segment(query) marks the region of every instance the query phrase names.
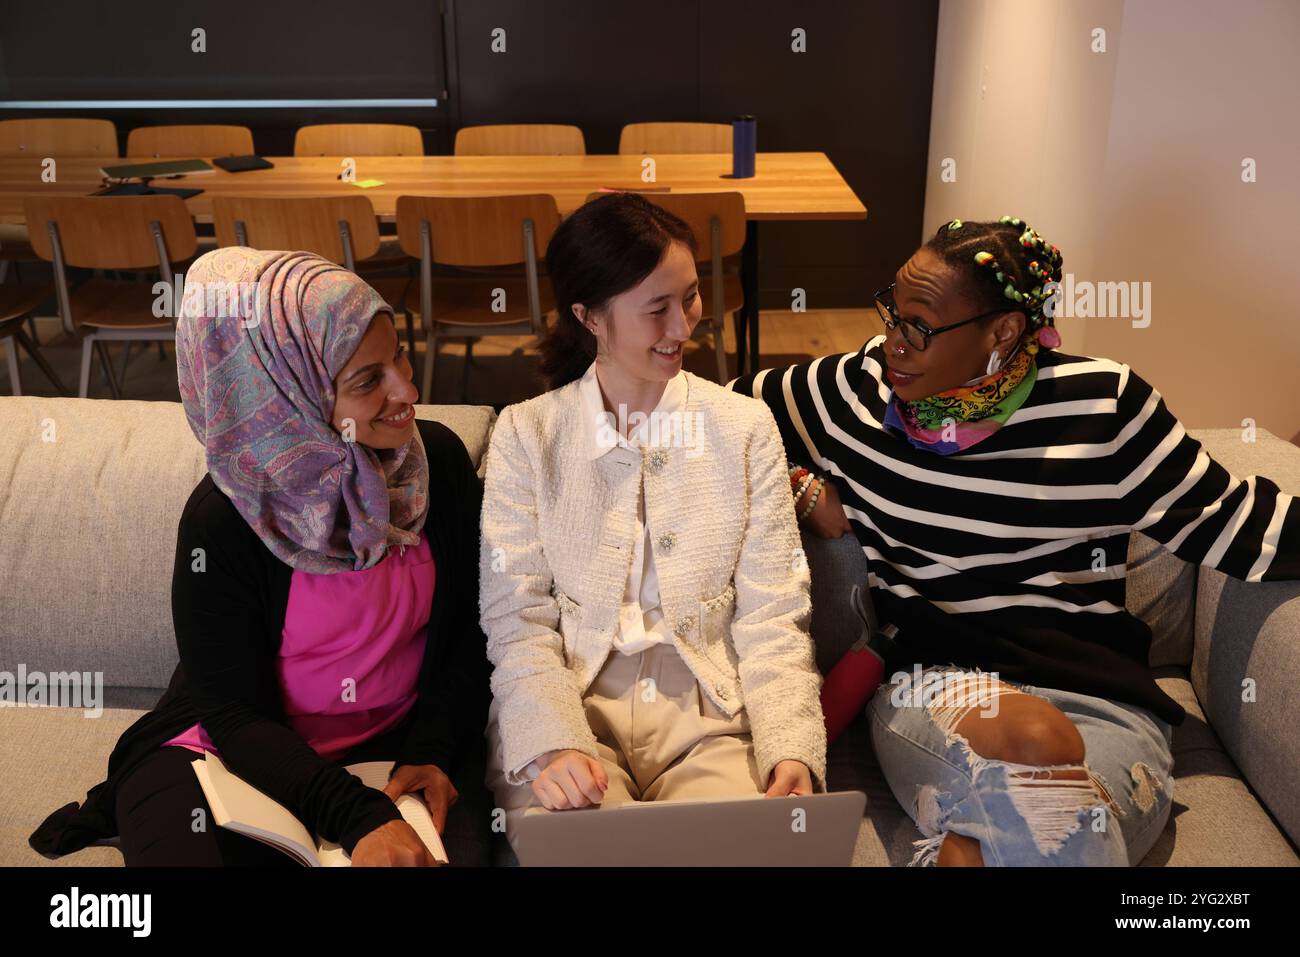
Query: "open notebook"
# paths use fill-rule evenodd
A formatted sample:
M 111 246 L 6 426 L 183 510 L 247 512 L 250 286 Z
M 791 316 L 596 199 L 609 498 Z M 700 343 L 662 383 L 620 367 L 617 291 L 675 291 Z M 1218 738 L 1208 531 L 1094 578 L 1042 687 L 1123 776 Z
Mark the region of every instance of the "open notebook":
M 210 752 L 191 763 L 218 825 L 276 847 L 306 866 L 350 866 L 350 858 L 338 844 L 318 839 L 287 809 L 228 770 L 220 759 Z M 435 859 L 441 863 L 448 863 L 448 857 L 426 806 L 421 798 L 414 794 L 403 794 L 396 802 L 399 812 L 422 839 Z M 354 763 L 344 768 L 370 787 L 382 790 L 387 783 L 394 762 Z

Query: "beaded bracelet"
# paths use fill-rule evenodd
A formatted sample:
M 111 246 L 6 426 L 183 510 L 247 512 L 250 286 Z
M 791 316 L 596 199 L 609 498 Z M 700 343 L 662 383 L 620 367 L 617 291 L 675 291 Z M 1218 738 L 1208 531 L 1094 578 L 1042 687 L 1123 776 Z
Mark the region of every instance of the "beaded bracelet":
M 806 475 L 811 474 L 809 469 L 799 466 L 795 466 L 790 469 L 788 474 L 792 488 L 796 486 Z
M 810 471 L 801 481 L 794 491 L 794 502 L 797 504 L 812 483 L 816 482 L 816 477 Z
M 826 478 L 820 478 L 816 487 L 813 491 L 812 495 L 808 504 L 798 516 L 798 520 L 802 521 L 810 515 L 815 507 L 819 497 L 826 484 Z

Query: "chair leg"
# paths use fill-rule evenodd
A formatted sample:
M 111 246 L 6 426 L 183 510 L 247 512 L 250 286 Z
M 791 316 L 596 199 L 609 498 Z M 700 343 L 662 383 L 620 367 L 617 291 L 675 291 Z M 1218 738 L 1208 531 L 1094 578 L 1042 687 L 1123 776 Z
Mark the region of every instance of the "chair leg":
M 80 373 L 78 394 L 80 398 L 87 398 L 89 389 L 92 355 L 95 344 L 94 338 L 87 337 L 83 340 L 83 344 Z
M 18 358 L 18 347 L 16 336 L 6 337 L 4 344 L 11 386 L 11 395 L 16 396 L 23 396 L 21 374 Z
M 28 337 L 20 328 L 15 334 L 16 341 L 22 344 L 36 364 L 56 388 L 60 396 L 69 396 L 68 391 L 41 352 L 38 345 Z
M 728 380 L 725 347 L 725 338 L 724 334 L 725 324 L 725 319 L 721 319 L 713 323 L 713 332 L 719 384 L 725 385 Z
M 409 357 L 413 365 L 417 362 L 417 356 L 414 332 L 414 321 L 411 312 L 408 310 L 404 312 L 406 324 L 406 334 Z
M 108 383 L 112 398 L 116 400 L 121 398 L 120 388 L 115 378 L 109 355 L 105 343 L 98 340 L 95 345 L 104 375 Z
M 437 336 L 430 327 L 426 335 L 426 353 L 421 376 L 422 382 L 420 393 L 420 401 L 427 404 L 432 402 L 433 377 L 437 356 Z
M 733 312 L 733 330 L 736 338 L 737 348 L 737 376 L 746 375 L 746 360 L 747 330 L 746 315 L 743 308 Z
M 30 332 L 30 338 L 39 345 L 40 342 L 34 316 L 29 316 L 27 321 Z
M 121 370 L 119 377 L 119 381 L 124 383 L 133 345 L 132 341 L 128 340 L 125 345 L 124 353 L 122 361 Z
M 159 361 L 164 362 L 167 360 L 167 353 L 165 347 L 165 342 L 162 340 L 158 340 L 157 345 L 159 356 Z
M 468 405 L 468 388 L 470 369 L 475 339 L 471 337 L 465 340 L 466 353 L 463 368 L 461 390 L 461 402 Z

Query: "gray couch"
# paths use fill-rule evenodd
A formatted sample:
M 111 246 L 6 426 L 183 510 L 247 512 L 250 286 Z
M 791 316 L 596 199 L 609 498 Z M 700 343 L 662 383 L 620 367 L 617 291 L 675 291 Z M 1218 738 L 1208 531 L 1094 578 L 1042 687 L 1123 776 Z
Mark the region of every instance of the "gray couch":
M 70 708 L 0 708 L 0 866 L 45 864 L 25 840 L 47 812 L 82 795 L 104 776 L 107 756 L 119 734 L 160 696 L 176 662 L 168 595 L 177 519 L 188 494 L 205 471 L 202 454 L 177 403 L 33 398 L 0 398 L 0 671 L 102 671 L 105 711 L 96 719 Z M 1300 865 L 1294 842 L 1300 840 L 1300 695 L 1300 584 L 1245 585 L 1179 561 L 1139 534 L 1130 546 L 1129 608 L 1151 624 L 1156 634 L 1151 660 L 1163 686 L 1190 714 L 1174 738 L 1176 789 L 1170 824 L 1144 863 L 1158 865 Z M 858 865 L 906 864 L 918 833 L 895 801 L 873 761 L 865 721 L 860 718 L 830 750 L 831 787 L 864 790 L 869 800 L 853 857 Z M 857 635 L 846 602 L 849 584 L 864 577 L 862 554 L 848 537 L 836 542 L 805 540 L 813 577 L 814 631 L 820 667 L 828 669 Z M 1300 450 L 1262 432 L 1254 445 L 1243 444 L 1236 430 L 1197 432 L 1213 454 L 1238 476 L 1255 472 L 1275 478 L 1289 491 L 1300 491 Z M 426 406 L 417 414 L 444 422 L 460 435 L 479 468 L 495 416 L 488 407 Z M 119 865 L 122 857 L 114 847 L 92 847 L 58 862 L 76 865 Z M 1256 680 L 1257 702 L 1242 704 L 1242 679 Z

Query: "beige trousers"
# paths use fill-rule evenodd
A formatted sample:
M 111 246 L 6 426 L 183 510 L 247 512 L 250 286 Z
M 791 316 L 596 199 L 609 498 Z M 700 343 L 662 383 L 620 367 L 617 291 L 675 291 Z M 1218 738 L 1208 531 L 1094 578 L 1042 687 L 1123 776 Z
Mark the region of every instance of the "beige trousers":
M 632 656 L 613 651 L 582 700 L 609 783 L 601 807 L 633 801 L 722 799 L 751 796 L 765 792 L 767 783 L 760 781 L 747 716 L 743 708 L 731 719 L 718 709 L 700 689 L 697 680 L 671 644 L 661 643 Z M 505 810 L 507 836 L 513 845 L 517 819 L 529 811 L 546 813 L 529 784 L 509 785 L 502 766 L 496 702 L 489 710 L 486 786 L 494 793 L 497 806 Z

